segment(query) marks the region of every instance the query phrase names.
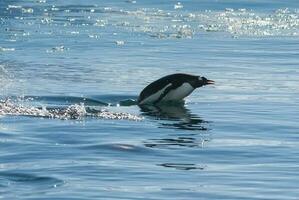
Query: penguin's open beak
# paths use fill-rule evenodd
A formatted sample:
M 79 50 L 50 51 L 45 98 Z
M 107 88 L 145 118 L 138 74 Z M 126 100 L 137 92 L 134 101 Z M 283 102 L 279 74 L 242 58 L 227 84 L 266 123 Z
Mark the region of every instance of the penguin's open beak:
M 214 84 L 216 82 L 212 80 L 208 80 L 207 79 L 206 84 Z

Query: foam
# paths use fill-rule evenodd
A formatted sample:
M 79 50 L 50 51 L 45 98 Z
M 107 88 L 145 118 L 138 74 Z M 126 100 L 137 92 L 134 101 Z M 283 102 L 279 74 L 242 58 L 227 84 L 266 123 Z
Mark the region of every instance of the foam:
M 93 109 L 91 113 L 83 104 L 77 104 L 71 105 L 65 108 L 48 109 L 45 107 L 39 108 L 27 105 L 23 105 L 17 102 L 8 99 L 4 100 L 0 100 L 0 116 L 3 115 L 25 116 L 40 117 L 67 120 L 72 119 L 81 120 L 87 117 L 91 117 L 98 118 L 114 120 L 128 120 L 139 121 L 144 118 L 138 116 L 127 113 L 121 112 L 111 112 L 106 109 L 96 110 Z

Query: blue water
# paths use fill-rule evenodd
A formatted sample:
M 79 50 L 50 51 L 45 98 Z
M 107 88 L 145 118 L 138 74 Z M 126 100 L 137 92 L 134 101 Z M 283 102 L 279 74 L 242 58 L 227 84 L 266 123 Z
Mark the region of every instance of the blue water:
M 299 4 L 298 0 L 276 1 L 265 0 L 259 1 L 197 1 L 193 0 L 175 1 L 139 0 L 135 1 L 81 0 L 64 1 L 52 0 L 1 0 L 0 6 L 0 199 L 229 199 L 278 199 L 299 199 L 299 114 Z M 149 83 L 163 76 L 178 72 L 201 75 L 216 81 L 215 85 L 198 89 L 186 99 L 185 105 L 167 105 L 145 109 L 138 108 L 135 101 L 140 91 Z M 101 115 L 103 108 L 108 115 Z

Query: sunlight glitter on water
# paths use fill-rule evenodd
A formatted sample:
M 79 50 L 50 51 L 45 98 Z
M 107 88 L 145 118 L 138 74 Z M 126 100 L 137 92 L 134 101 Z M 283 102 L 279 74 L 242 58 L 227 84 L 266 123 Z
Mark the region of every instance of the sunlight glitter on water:
M 77 7 L 71 6 L 51 6 L 47 4 L 42 4 L 35 9 L 44 14 L 42 18 L 35 16 L 32 8 L 24 8 L 20 6 L 12 5 L 8 5 L 7 11 L 13 14 L 18 14 L 21 9 L 21 21 L 27 21 L 26 25 L 45 25 L 50 27 L 54 25 L 69 26 L 94 26 L 101 27 L 105 29 L 116 29 L 120 28 L 126 31 L 136 33 L 144 33 L 152 37 L 163 38 L 190 38 L 199 33 L 204 32 L 226 32 L 235 36 L 298 36 L 299 32 L 299 19 L 298 10 L 288 8 L 276 10 L 269 14 L 260 13 L 242 8 L 236 10 L 228 8 L 222 11 L 213 11 L 209 10 L 193 12 L 186 12 L 185 10 L 177 9 L 174 11 L 155 9 L 139 8 L 135 10 L 131 8 L 127 10 L 109 7 L 102 7 L 97 5 Z M 80 16 L 73 16 L 80 12 Z
M 161 1 L 155 0 L 119 1 L 75 0 L 71 1 L 43 0 L 0 1 L 0 161 L 0 179 L 1 197 L 8 199 L 107 199 L 230 199 L 269 199 L 274 200 L 298 198 L 298 138 L 299 79 L 298 60 L 298 0 L 278 1 L 263 0 L 259 1 Z M 215 85 L 196 89 L 187 99 L 184 105 L 176 105 L 138 107 L 136 100 L 141 90 L 153 81 L 166 75 L 179 72 L 201 75 L 216 81 Z

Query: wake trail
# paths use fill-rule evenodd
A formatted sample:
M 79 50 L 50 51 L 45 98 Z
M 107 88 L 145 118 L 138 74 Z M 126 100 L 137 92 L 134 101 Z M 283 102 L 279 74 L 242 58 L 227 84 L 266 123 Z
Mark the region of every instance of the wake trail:
M 92 117 L 97 118 L 117 120 L 130 120 L 139 121 L 143 119 L 142 117 L 128 113 L 122 112 L 112 112 L 104 108 L 98 109 L 92 108 L 84 105 L 84 103 L 77 104 L 73 104 L 65 107 L 53 108 L 47 108 L 46 106 L 38 107 L 28 105 L 24 105 L 20 103 L 14 101 L 10 99 L 6 99 L 4 100 L 0 100 L 0 115 L 28 116 L 35 117 L 41 117 L 55 119 L 61 119 L 65 120 L 72 119 L 76 119 L 81 120 L 87 117 Z

